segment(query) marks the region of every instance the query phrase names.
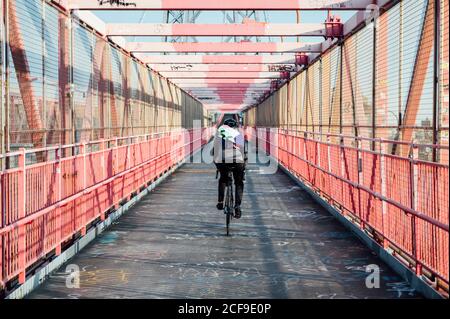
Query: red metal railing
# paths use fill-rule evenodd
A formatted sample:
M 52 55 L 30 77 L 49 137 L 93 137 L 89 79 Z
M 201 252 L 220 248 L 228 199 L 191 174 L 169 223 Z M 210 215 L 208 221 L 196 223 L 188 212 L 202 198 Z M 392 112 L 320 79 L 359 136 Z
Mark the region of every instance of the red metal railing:
M 23 150 L 1 156 L 17 164 L 15 168 L 0 171 L 0 254 L 0 288 L 7 282 L 17 277 L 20 283 L 24 283 L 27 268 L 54 251 L 58 256 L 61 252 L 61 245 L 79 232 L 84 235 L 89 224 L 99 218 L 103 221 L 107 211 L 153 181 L 202 146 L 212 134 L 211 128 L 183 130 L 140 136 L 97 141 L 86 144 L 77 144 L 43 149 Z M 26 165 L 26 158 L 40 152 L 53 155 L 53 160 Z M 71 149 L 74 155 L 66 157 L 60 156 L 65 149 Z
M 430 284 L 443 289 L 444 294 L 448 294 L 449 266 L 449 166 L 437 163 L 418 160 L 412 156 L 407 158 L 386 154 L 386 144 L 398 142 L 352 137 L 356 141 L 369 140 L 374 146 L 375 151 L 361 148 L 359 142 L 354 146 L 348 146 L 344 143 L 336 144 L 315 139 L 306 132 L 268 128 L 247 128 L 246 134 L 248 138 L 257 138 L 258 146 L 278 160 L 280 164 L 300 179 L 386 248 L 393 249 L 393 255 L 415 270 L 416 274 L 431 280 Z M 419 146 L 411 143 L 412 155 Z M 324 138 L 329 140 L 330 135 L 323 134 Z M 340 141 L 349 137 L 340 136 Z

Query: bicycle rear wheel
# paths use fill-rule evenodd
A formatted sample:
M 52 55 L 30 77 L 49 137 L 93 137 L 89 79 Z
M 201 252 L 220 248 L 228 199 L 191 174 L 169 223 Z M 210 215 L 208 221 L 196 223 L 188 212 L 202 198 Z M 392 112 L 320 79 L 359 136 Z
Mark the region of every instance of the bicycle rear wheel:
M 232 185 L 228 185 L 226 190 L 225 197 L 225 201 L 224 210 L 226 217 L 226 235 L 229 236 L 230 230 L 230 223 L 232 218 L 233 210 L 233 201 L 234 203 L 232 191 L 233 193 L 233 190 Z
M 226 235 L 229 236 L 229 228 L 231 219 L 231 215 L 228 211 L 226 214 Z

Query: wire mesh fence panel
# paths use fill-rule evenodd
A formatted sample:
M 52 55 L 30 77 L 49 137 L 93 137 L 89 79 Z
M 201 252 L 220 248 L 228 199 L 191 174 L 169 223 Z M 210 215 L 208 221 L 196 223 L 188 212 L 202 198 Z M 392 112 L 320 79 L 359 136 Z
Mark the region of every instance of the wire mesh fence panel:
M 384 153 L 380 146 L 378 152 L 367 150 L 362 146 L 357 148 L 329 143 L 298 136 L 298 132 L 276 129 L 273 137 L 268 136 L 269 128 L 257 128 L 258 142 L 261 148 L 277 159 L 278 163 L 300 178 L 305 184 L 311 187 L 333 206 L 338 208 L 342 214 L 350 215 L 352 220 L 363 230 L 370 233 L 384 247 L 388 247 L 412 260 L 412 266 L 418 274 L 422 274 L 422 266 L 441 279 L 448 283 L 448 191 L 448 166 L 426 161 L 420 161 Z

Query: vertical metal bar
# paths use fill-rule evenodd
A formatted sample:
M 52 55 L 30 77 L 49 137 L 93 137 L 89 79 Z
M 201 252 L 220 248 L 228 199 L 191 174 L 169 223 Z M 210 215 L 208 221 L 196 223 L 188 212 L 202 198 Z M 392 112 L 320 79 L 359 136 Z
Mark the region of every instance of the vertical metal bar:
M 371 145 L 371 150 L 375 152 L 375 148 L 376 128 L 376 73 L 377 75 L 376 70 L 377 70 L 376 66 L 377 38 L 377 20 L 378 19 L 374 18 L 372 24 L 373 22 L 373 34 L 372 67 L 372 137 L 373 139 Z
M 322 120 L 323 104 L 322 91 L 322 87 L 323 83 L 322 78 L 323 68 L 322 59 L 321 57 L 317 63 L 319 64 L 319 127 L 320 139 L 322 142 L 322 127 L 323 125 Z
M 403 69 L 403 36 L 404 38 L 403 30 L 404 32 L 403 26 L 404 14 L 403 16 L 404 8 L 403 1 L 400 2 L 399 18 L 400 22 L 399 29 L 399 62 L 398 81 L 399 85 L 398 86 L 399 90 L 398 95 L 397 120 L 397 132 L 399 140 L 401 136 L 401 127 L 403 118 L 402 117 L 402 95 Z M 397 144 L 393 144 L 393 149 L 397 148 Z
M 5 85 L 6 81 L 5 76 L 5 60 L 6 44 L 5 37 L 6 39 L 5 28 L 5 22 L 4 5 L 4 1 L 0 1 L 0 54 L 0 74 L 1 78 L 0 97 L 0 133 L 1 137 L 0 144 L 0 152 L 5 154 L 5 133 L 6 135 L 5 126 L 5 116 L 6 104 Z M 4 169 L 4 159 L 0 159 L 0 171 Z
M 287 91 L 286 89 L 287 94 L 287 98 L 286 103 L 287 110 L 286 114 L 287 118 L 286 125 L 286 129 L 289 130 L 290 114 L 290 80 L 288 80 L 286 84 L 287 86 Z
M 8 48 L 9 38 L 9 1 L 5 0 L 3 2 L 3 8 L 4 40 L 3 47 L 2 51 L 4 52 L 4 75 L 1 80 L 4 80 L 4 98 L 3 105 L 5 110 L 4 113 L 4 151 L 9 153 L 10 149 L 9 122 L 9 109 L 10 105 L 9 90 L 9 77 L 10 73 L 9 68 L 9 52 Z M 9 167 L 10 158 L 8 156 L 3 163 L 3 168 L 5 169 Z
M 380 139 L 379 141 L 379 153 L 378 153 L 380 164 L 380 183 L 381 183 L 380 187 L 381 195 L 384 196 L 386 195 L 386 180 L 385 176 L 386 174 L 385 170 L 386 165 L 385 160 L 386 158 L 384 154 L 386 153 L 383 146 L 385 145 Z M 388 247 L 389 243 L 386 239 L 386 233 L 385 228 L 386 224 L 385 221 L 385 217 L 387 210 L 387 202 L 383 200 L 381 204 L 382 221 L 382 225 L 383 247 L 386 248 Z
M 86 156 L 86 145 L 83 140 L 83 144 L 79 147 L 80 151 L 80 155 L 82 158 L 82 168 L 81 172 L 82 176 L 82 181 L 83 189 L 84 191 L 87 187 L 86 170 L 87 165 Z M 83 237 L 86 233 L 86 212 L 88 208 L 85 199 L 83 199 L 80 212 L 81 214 L 81 234 Z M 83 197 L 87 195 L 82 195 Z
M 96 71 L 95 68 L 95 60 L 97 56 L 95 53 L 96 49 L 96 38 L 93 32 L 91 30 L 90 34 L 91 42 L 91 53 L 90 51 L 91 59 L 91 71 L 89 88 L 91 92 L 88 92 L 88 98 L 90 94 L 90 103 L 91 107 L 90 112 L 90 130 L 91 132 L 89 140 L 96 140 L 95 136 L 94 121 L 94 107 L 99 108 L 98 101 L 98 83 L 94 86 L 94 82 L 100 80 L 95 78 Z M 95 98 L 97 98 L 97 106 L 94 105 Z M 97 88 L 97 93 L 96 95 L 95 88 Z M 101 66 L 99 64 L 99 69 Z
M 414 153 L 418 150 L 413 146 L 412 153 L 411 151 L 409 155 L 410 173 L 410 179 L 409 183 L 410 189 L 410 208 L 415 211 L 416 205 L 416 196 L 415 192 L 416 188 L 415 186 L 416 174 L 416 169 L 414 161 L 415 156 Z M 417 254 L 417 236 L 416 221 L 416 217 L 413 215 L 411 218 L 411 224 L 412 254 L 416 262 L 416 275 L 421 276 L 421 265 L 418 261 Z
M 441 12 L 440 5 L 440 0 L 434 0 L 434 45 L 433 82 L 433 109 L 432 120 L 433 137 L 432 144 L 436 145 L 438 142 L 439 119 L 440 103 L 439 91 L 440 89 L 440 49 L 441 45 L 440 26 L 440 16 Z M 433 147 L 432 152 L 432 158 L 433 162 L 438 162 L 438 152 L 437 148 Z
M 74 37 L 73 30 L 74 32 L 73 24 L 72 11 L 68 18 L 68 25 L 69 31 L 68 29 L 69 39 L 69 49 L 68 47 L 69 55 L 69 70 L 68 68 L 69 76 L 68 74 L 69 82 L 68 84 L 69 88 L 69 102 L 71 118 L 71 143 L 76 143 L 76 129 L 75 125 L 76 123 L 74 103 L 74 71 L 73 64 L 74 58 L 73 60 L 74 48 Z M 72 151 L 72 155 L 74 155 L 74 151 Z
M 56 154 L 56 161 L 55 169 L 56 181 L 55 185 L 56 189 L 56 202 L 59 202 L 62 198 L 62 180 L 61 165 L 62 149 L 60 144 Z M 56 241 L 57 245 L 54 253 L 58 256 L 61 254 L 61 250 L 62 226 L 61 213 L 61 209 L 59 206 L 56 210 Z
M 43 112 L 42 117 L 42 129 L 44 130 L 43 137 L 42 146 L 45 147 L 47 146 L 47 141 L 48 135 L 47 127 L 46 96 L 45 92 L 46 88 L 46 83 L 45 79 L 46 75 L 45 69 L 46 63 L 46 49 L 45 32 L 46 6 L 46 2 L 42 1 L 41 25 L 41 41 L 42 63 L 42 108 Z M 48 155 L 46 151 L 43 158 L 46 159 Z
M 339 60 L 340 58 L 339 75 L 339 87 L 340 85 L 339 94 L 339 134 L 343 134 L 342 120 L 343 122 L 342 111 L 342 93 L 343 83 L 342 85 L 343 77 L 343 43 L 341 39 L 339 44 L 340 52 L 339 50 L 340 54 Z M 342 137 L 341 139 L 340 143 L 342 141 Z
M 309 69 L 308 66 L 305 70 L 305 100 L 304 104 L 305 120 L 305 132 L 308 132 L 308 111 L 310 102 L 309 85 Z
M 25 165 L 26 157 L 25 149 L 21 147 L 20 152 L 18 159 L 18 165 L 20 172 L 18 179 L 18 220 L 23 219 L 26 215 L 26 169 Z M 18 251 L 19 283 L 22 284 L 25 282 L 26 272 L 26 224 L 23 224 L 18 227 Z
M 5 112 L 5 102 L 6 98 L 5 94 L 5 73 L 4 69 L 5 63 L 5 49 L 6 47 L 5 42 L 4 13 L 4 1 L 0 1 L 0 46 L 1 44 L 0 53 L 1 51 L 0 60 L 1 58 L 0 65 L 1 84 L 0 91 L 1 95 L 0 98 L 0 128 L 1 132 L 0 149 L 1 154 L 5 154 L 4 144 L 6 131 L 4 130 Z M 5 160 L 0 158 L 0 203 L 5 203 L 5 192 L 2 188 L 2 172 L 5 168 Z M 2 268 L 4 264 L 3 255 L 3 250 L 4 249 L 0 248 L 0 288 L 3 278 L 3 270 Z M 2 226 L 5 225 L 5 210 L 4 205 L 0 205 L 0 227 L 4 227 Z M 3 241 L 3 236 L 0 236 L 0 246 L 4 248 Z
M 109 176 L 108 175 L 108 168 L 107 157 L 108 159 L 106 152 L 107 154 L 107 146 L 104 138 L 102 138 L 100 145 L 100 149 L 102 153 L 101 160 L 102 180 L 106 180 Z M 106 217 L 105 212 L 103 209 L 104 208 L 101 208 L 100 217 L 101 221 L 104 221 Z

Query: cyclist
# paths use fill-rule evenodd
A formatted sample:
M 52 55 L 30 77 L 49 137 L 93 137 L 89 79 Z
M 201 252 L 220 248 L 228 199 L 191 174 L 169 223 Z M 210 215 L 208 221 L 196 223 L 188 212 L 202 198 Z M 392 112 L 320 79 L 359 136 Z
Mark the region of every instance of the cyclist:
M 222 126 L 219 127 L 214 138 L 214 146 L 212 150 L 212 154 L 214 158 L 214 162 L 220 174 L 218 189 L 218 200 L 217 209 L 221 211 L 224 207 L 224 195 L 228 177 L 228 172 L 232 170 L 235 186 L 235 197 L 234 218 L 241 218 L 241 204 L 244 186 L 244 180 L 246 157 L 244 136 L 240 131 L 237 121 L 233 118 L 227 118 L 224 122 Z

